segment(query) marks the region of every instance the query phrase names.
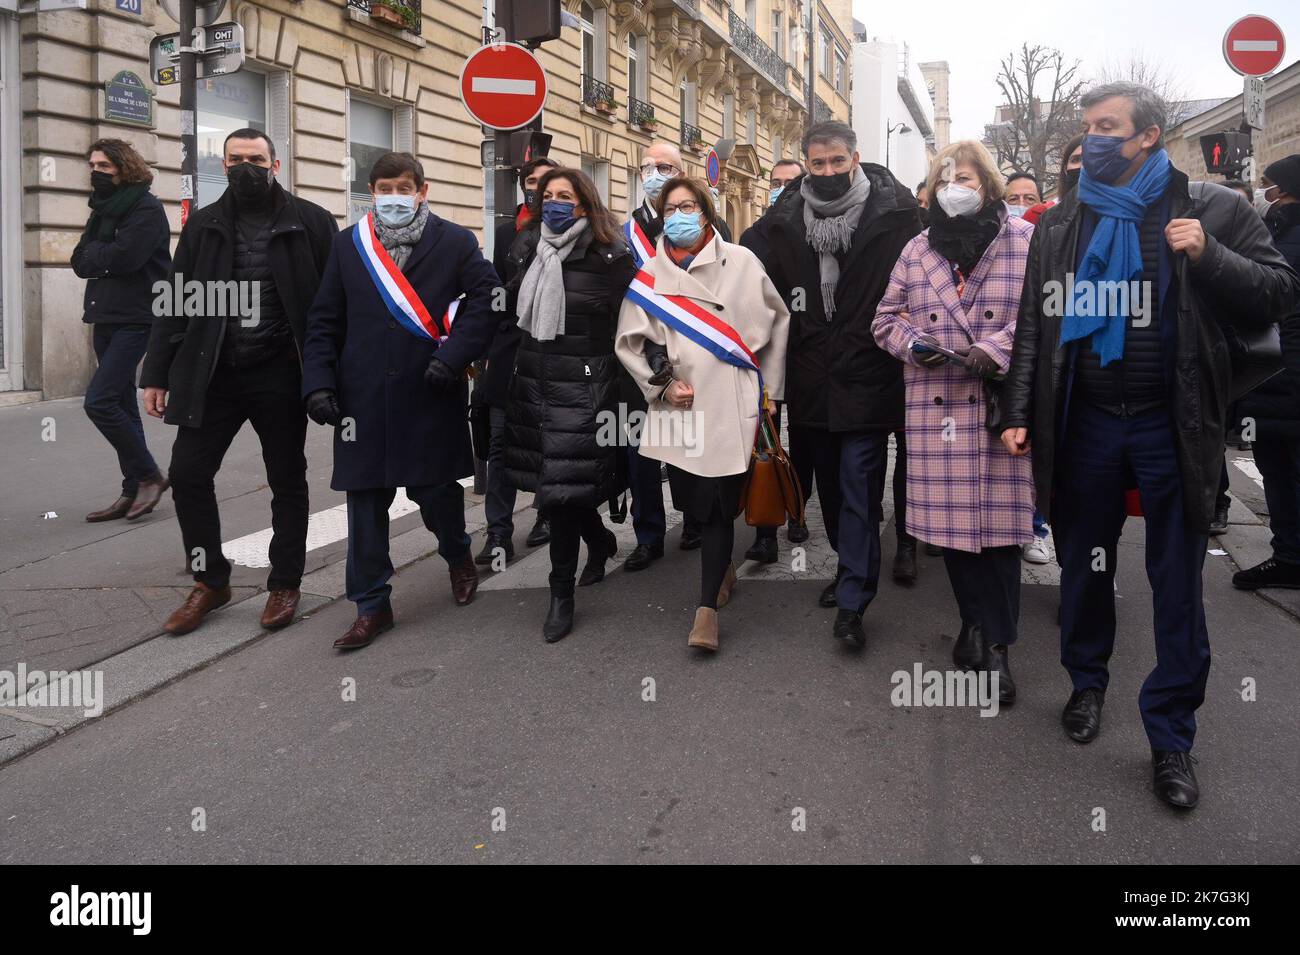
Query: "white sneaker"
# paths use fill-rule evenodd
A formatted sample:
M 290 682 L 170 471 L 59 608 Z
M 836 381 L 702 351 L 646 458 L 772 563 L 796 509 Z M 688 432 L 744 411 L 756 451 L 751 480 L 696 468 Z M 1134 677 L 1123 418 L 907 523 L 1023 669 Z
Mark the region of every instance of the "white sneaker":
M 1022 557 L 1026 562 L 1034 564 L 1046 564 L 1050 562 L 1051 558 L 1046 539 L 1035 537 L 1033 541 L 1022 546 Z

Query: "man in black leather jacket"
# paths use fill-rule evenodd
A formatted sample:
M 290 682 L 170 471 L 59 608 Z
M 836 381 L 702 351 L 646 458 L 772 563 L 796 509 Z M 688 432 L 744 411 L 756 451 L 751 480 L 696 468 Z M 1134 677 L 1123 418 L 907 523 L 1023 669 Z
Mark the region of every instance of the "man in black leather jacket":
M 1113 586 L 1118 538 L 1125 519 L 1124 493 L 1129 475 L 1137 480 L 1145 519 L 1148 574 L 1153 591 L 1157 664 L 1140 691 L 1140 709 L 1152 751 L 1156 796 L 1178 808 L 1194 808 L 1200 795 L 1190 755 L 1210 664 L 1209 642 L 1202 599 L 1201 574 L 1220 475 L 1227 410 L 1232 395 L 1233 367 L 1226 333 L 1264 330 L 1289 309 L 1300 291 L 1300 280 L 1277 251 L 1259 217 L 1240 196 L 1216 184 L 1192 183 L 1171 165 L 1159 179 L 1150 174 L 1168 165 L 1161 139 L 1166 121 L 1165 105 L 1151 90 L 1133 83 L 1113 83 L 1094 89 L 1082 98 L 1085 135 L 1080 186 L 1044 214 L 1032 239 L 1010 371 L 1004 387 L 1003 441 L 1014 455 L 1032 453 L 1039 509 L 1056 528 L 1062 569 L 1061 655 L 1074 687 L 1061 718 L 1069 737 L 1083 744 L 1097 737 L 1116 628 Z M 1061 343 L 1075 290 L 1088 251 L 1115 267 L 1119 246 L 1101 241 L 1113 228 L 1116 235 L 1127 228 L 1141 256 L 1140 267 L 1124 276 L 1129 306 L 1095 335 Z M 1102 331 L 1122 330 L 1120 359 L 1104 361 Z M 1156 195 L 1137 192 L 1168 179 Z M 1139 210 L 1116 216 L 1113 210 L 1123 204 Z

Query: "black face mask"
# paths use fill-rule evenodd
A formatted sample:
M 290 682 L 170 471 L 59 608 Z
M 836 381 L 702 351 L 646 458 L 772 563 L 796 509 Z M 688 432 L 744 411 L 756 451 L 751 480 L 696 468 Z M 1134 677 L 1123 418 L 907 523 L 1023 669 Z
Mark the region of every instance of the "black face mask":
M 1063 182 L 1065 191 L 1071 189 L 1077 186 L 1081 170 L 1078 168 L 1065 170 Z
M 229 168 L 227 175 L 229 184 L 237 200 L 243 203 L 256 204 L 265 200 L 269 195 L 272 183 L 271 169 L 246 162 L 241 162 Z
M 845 194 L 851 185 L 851 172 L 844 172 L 827 175 L 812 175 L 808 177 L 812 190 L 820 199 L 828 201 L 839 198 Z
M 90 175 L 91 188 L 95 196 L 99 198 L 105 198 L 109 196 L 117 189 L 117 185 L 113 182 L 113 175 L 109 173 L 100 171 L 92 171 Z
M 524 196 L 524 207 L 531 209 L 536 199 L 537 193 L 537 189 L 526 189 L 523 194 Z

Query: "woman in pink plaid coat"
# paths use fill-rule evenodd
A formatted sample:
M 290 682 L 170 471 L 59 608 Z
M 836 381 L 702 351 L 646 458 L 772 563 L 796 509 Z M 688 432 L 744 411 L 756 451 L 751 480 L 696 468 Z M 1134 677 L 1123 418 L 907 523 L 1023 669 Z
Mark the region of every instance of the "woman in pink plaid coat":
M 1009 366 L 1032 226 L 1009 214 L 1003 200 L 1004 180 L 986 149 L 975 140 L 950 144 L 935 160 L 927 184 L 931 197 L 931 226 L 904 247 L 872 325 L 878 345 L 903 362 L 906 393 L 907 475 L 906 531 L 941 548 L 961 617 L 961 629 L 952 654 L 957 667 L 995 672 L 1002 704 L 1014 702 L 1015 692 L 1007 651 L 1018 635 L 1020 546 L 1033 538 L 1034 489 L 1029 457 L 1012 457 L 996 435 L 986 429 L 984 379 L 997 379 Z

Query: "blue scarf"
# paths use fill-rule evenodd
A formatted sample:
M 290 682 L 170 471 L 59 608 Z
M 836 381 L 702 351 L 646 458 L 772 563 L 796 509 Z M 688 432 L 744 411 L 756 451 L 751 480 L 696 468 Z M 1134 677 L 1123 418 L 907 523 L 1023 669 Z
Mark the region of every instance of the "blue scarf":
M 1103 366 L 1123 356 L 1127 315 L 1104 315 L 1110 296 L 1099 293 L 1097 282 L 1129 282 L 1140 277 L 1143 268 L 1138 227 L 1149 206 L 1163 195 L 1168 186 L 1171 166 L 1167 153 L 1161 149 L 1150 154 L 1129 183 L 1119 186 L 1102 183 L 1081 172 L 1079 182 L 1079 201 L 1098 214 L 1099 220 L 1075 277 L 1074 291 L 1066 303 L 1061 333 L 1061 345 L 1092 335 L 1092 346 Z M 1079 299 L 1086 294 L 1092 302 L 1083 310 L 1092 314 L 1078 314 Z

